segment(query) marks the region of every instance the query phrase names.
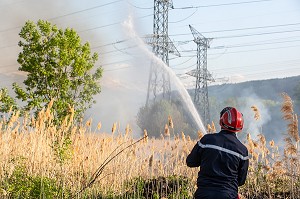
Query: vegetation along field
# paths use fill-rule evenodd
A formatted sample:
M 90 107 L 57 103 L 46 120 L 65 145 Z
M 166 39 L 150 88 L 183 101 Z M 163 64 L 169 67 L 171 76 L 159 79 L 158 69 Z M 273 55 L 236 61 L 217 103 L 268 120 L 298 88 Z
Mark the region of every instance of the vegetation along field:
M 198 169 L 190 169 L 185 164 L 186 156 L 198 139 L 192 139 L 183 132 L 177 136 L 172 133 L 173 123 L 171 115 L 160 138 L 150 138 L 145 130 L 142 139 L 133 138 L 133 133 L 129 125 L 124 129 L 119 129 L 118 124 L 113 124 L 111 133 L 107 134 L 101 133 L 101 122 L 96 129 L 92 129 L 92 120 L 78 124 L 74 123 L 74 110 L 71 110 L 58 127 L 55 123 L 54 112 L 51 101 L 46 108 L 40 111 L 36 119 L 32 116 L 19 117 L 19 112 L 11 111 L 7 117 L 3 117 L 0 122 L 0 176 L 1 198 L 191 198 L 194 191 L 197 173 Z M 246 144 L 251 155 L 250 169 L 246 184 L 239 190 L 243 198 L 300 198 L 299 188 L 300 184 L 299 171 L 299 155 L 298 144 L 299 140 L 297 115 L 294 114 L 292 100 L 287 94 L 283 94 L 282 111 L 282 118 L 288 122 L 286 133 L 282 135 L 285 145 L 284 153 L 280 153 L 276 144 L 271 140 L 266 140 L 263 134 L 253 138 L 248 134 Z M 255 118 L 259 121 L 260 113 L 256 106 L 251 107 L 255 114 Z M 214 124 L 210 124 L 208 128 L 211 134 L 215 132 Z M 198 134 L 199 138 L 204 135 L 199 130 Z

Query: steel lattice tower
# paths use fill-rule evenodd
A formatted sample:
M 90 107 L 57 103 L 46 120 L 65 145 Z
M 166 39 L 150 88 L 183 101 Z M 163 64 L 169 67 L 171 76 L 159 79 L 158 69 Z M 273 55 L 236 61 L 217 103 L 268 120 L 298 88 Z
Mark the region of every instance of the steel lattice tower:
M 197 45 L 197 68 L 187 73 L 189 75 L 196 77 L 196 83 L 194 97 L 194 102 L 201 116 L 204 123 L 205 124 L 209 124 L 210 122 L 209 104 L 208 95 L 208 89 L 207 87 L 208 81 L 213 81 L 212 75 L 208 72 L 207 67 L 207 50 L 210 46 L 209 42 L 213 39 L 209 38 L 206 38 L 200 33 L 190 25 L 189 26 L 194 38 L 194 41 Z
M 153 53 L 158 57 L 169 67 L 169 52 L 173 53 L 179 56 L 179 53 L 169 38 L 168 33 L 168 14 L 169 8 L 173 8 L 173 4 L 171 0 L 154 0 L 154 16 L 153 31 L 153 35 L 147 38 L 147 43 L 151 45 Z M 151 67 L 149 76 L 148 87 L 146 105 L 148 105 L 150 96 L 155 101 L 158 94 L 162 93 L 163 98 L 167 99 L 171 99 L 171 90 L 170 79 L 169 75 L 165 72 L 162 67 L 156 67 L 157 63 L 152 60 Z

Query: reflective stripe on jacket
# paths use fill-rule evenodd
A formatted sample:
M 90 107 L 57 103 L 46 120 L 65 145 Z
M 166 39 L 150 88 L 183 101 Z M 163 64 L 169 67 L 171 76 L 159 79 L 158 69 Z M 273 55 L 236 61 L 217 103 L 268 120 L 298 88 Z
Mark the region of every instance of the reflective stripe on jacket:
M 223 130 L 219 133 L 211 134 L 206 134 L 194 147 L 191 152 L 188 156 L 186 160 L 187 166 L 192 167 L 200 167 L 197 180 L 198 192 L 213 191 L 227 193 L 237 199 L 238 187 L 244 184 L 246 179 L 248 168 L 249 163 L 248 152 L 247 148 L 238 140 L 236 134 L 228 131 Z

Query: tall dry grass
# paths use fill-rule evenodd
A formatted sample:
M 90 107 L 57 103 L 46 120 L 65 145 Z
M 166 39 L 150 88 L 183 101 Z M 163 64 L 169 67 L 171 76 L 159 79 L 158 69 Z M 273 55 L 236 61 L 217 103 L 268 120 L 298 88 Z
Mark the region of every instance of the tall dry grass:
M 281 154 L 274 140 L 266 141 L 265 137 L 262 133 L 257 136 L 257 138 L 253 139 L 250 134 L 247 134 L 247 146 L 251 156 L 248 177 L 246 184 L 242 189 L 243 194 L 249 198 L 300 198 L 300 193 L 299 188 L 300 184 L 299 150 L 298 148 L 299 136 L 297 115 L 293 112 L 293 103 L 290 97 L 285 93 L 282 94 L 283 100 L 281 110 L 283 119 L 282 124 L 287 123 L 287 131 L 283 134 L 282 139 L 285 143 L 284 152 Z M 259 109 L 255 106 L 251 107 L 255 114 L 254 119 L 256 120 L 260 119 Z
M 67 117 L 59 127 L 55 126 L 53 121 L 54 116 L 51 110 L 51 102 L 47 109 L 40 112 L 37 119 L 25 117 L 21 118 L 18 113 L 11 112 L 8 118 L 3 118 L 0 122 L 0 178 L 3 179 L 11 175 L 15 168 L 22 164 L 29 175 L 47 177 L 53 179 L 57 179 L 66 187 L 70 188 L 71 192 L 75 193 L 85 186 L 92 175 L 111 153 L 115 153 L 123 147 L 128 145 L 134 142 L 132 131 L 128 125 L 123 133 L 116 123 L 113 124 L 111 133 L 105 133 L 101 132 L 101 125 L 99 122 L 95 131 L 91 131 L 92 121 L 90 120 L 83 125 L 74 125 L 72 120 L 74 111 L 70 111 L 71 114 Z M 147 138 L 126 150 L 108 164 L 99 178 L 88 190 L 96 195 L 100 192 L 103 194 L 112 193 L 119 194 L 128 191 L 124 189 L 124 183 L 129 180 L 139 177 L 147 179 L 157 176 L 169 176 L 173 175 L 190 176 L 195 180 L 197 171 L 192 169 L 187 169 L 185 163 L 185 158 L 194 144 L 190 138 L 182 140 L 178 135 L 170 140 L 170 133 L 169 128 L 172 128 L 172 121 L 169 117 L 169 126 L 166 124 L 165 135 L 162 139 Z M 66 138 L 70 139 L 70 146 L 65 145 Z M 7 189 L 2 191 L 9 194 Z M 143 131 L 147 136 L 147 130 Z M 113 151 L 120 146 L 116 152 Z
M 19 165 L 23 165 L 28 175 L 46 177 L 52 179 L 74 194 L 83 188 L 89 181 L 94 173 L 110 154 L 114 154 L 136 141 L 133 137 L 132 129 L 128 125 L 123 131 L 116 122 L 112 125 L 111 132 L 105 133 L 101 131 L 102 124 L 98 123 L 96 129 L 92 129 L 92 119 L 83 124 L 75 125 L 73 121 L 74 110 L 70 107 L 70 113 L 59 127 L 54 125 L 54 115 L 51 110 L 52 101 L 48 107 L 40 112 L 37 119 L 29 116 L 21 117 L 19 112 L 13 112 L 0 120 L 0 180 L 0 185 L 3 185 L 3 179 L 8 179 Z M 129 181 L 137 178 L 148 179 L 171 176 L 183 176 L 189 179 L 189 198 L 191 198 L 195 188 L 198 169 L 188 168 L 185 163 L 186 158 L 190 151 L 198 140 L 194 140 L 183 132 L 177 135 L 172 131 L 174 124 L 170 115 L 163 135 L 156 139 L 151 137 L 148 132 L 144 130 L 145 139 L 121 153 L 107 165 L 95 183 L 75 198 L 80 198 L 84 196 L 95 197 L 109 195 L 113 197 L 123 195 L 125 199 L 130 188 L 126 185 Z M 273 140 L 267 141 L 262 133 L 257 137 L 253 138 L 248 133 L 246 144 L 251 156 L 247 182 L 240 190 L 241 194 L 246 198 L 300 198 L 299 188 L 300 184 L 299 156 L 298 141 L 299 143 L 298 120 L 293 110 L 291 98 L 287 95 L 283 94 L 282 112 L 283 118 L 287 123 L 287 131 L 284 138 L 286 143 L 284 153 L 280 153 L 277 145 Z M 2 186 L 1 197 L 9 197 L 11 191 Z M 259 120 L 260 115 L 257 107 L 253 105 L 252 109 Z M 215 127 L 213 123 L 208 126 L 211 133 L 215 133 Z M 198 139 L 204 134 L 198 130 Z M 172 198 L 182 198 L 179 194 Z M 138 195 L 134 198 L 143 198 Z

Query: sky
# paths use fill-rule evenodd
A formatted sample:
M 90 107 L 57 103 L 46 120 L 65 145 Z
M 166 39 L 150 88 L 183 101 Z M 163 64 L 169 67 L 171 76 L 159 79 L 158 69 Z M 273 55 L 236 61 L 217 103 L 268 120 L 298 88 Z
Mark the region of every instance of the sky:
M 104 73 L 101 83 L 102 89 L 98 102 L 88 114 L 94 116 L 94 110 L 98 110 L 99 120 L 109 123 L 120 121 L 125 125 L 125 123 L 134 121 L 138 107 L 145 104 L 149 71 L 151 60 L 141 49 L 141 45 L 137 40 L 153 33 L 153 21 L 154 1 L 147 0 L 81 0 L 0 0 L 0 64 L 1 86 L 8 86 L 11 81 L 21 81 L 26 75 L 18 71 L 17 56 L 21 49 L 17 45 L 20 39 L 18 34 L 27 20 L 31 20 L 35 22 L 40 19 L 47 20 L 61 28 L 74 28 L 82 38 L 82 42 L 90 42 L 92 52 L 97 52 L 100 57 L 95 67 L 103 67 Z M 197 46 L 189 28 L 189 24 L 206 38 L 211 38 L 210 47 L 207 51 L 207 68 L 214 78 L 214 82 L 209 82 L 209 85 L 286 77 L 300 75 L 300 0 L 212 0 L 208 1 L 198 0 L 172 0 L 173 8 L 169 9 L 168 17 L 169 37 L 174 44 L 181 56 L 170 54 L 169 66 L 180 79 L 186 88 L 194 88 L 195 78 L 185 74 L 196 68 Z M 116 117 L 105 117 L 112 114 Z M 147 44 L 141 44 L 146 46 L 151 49 Z

